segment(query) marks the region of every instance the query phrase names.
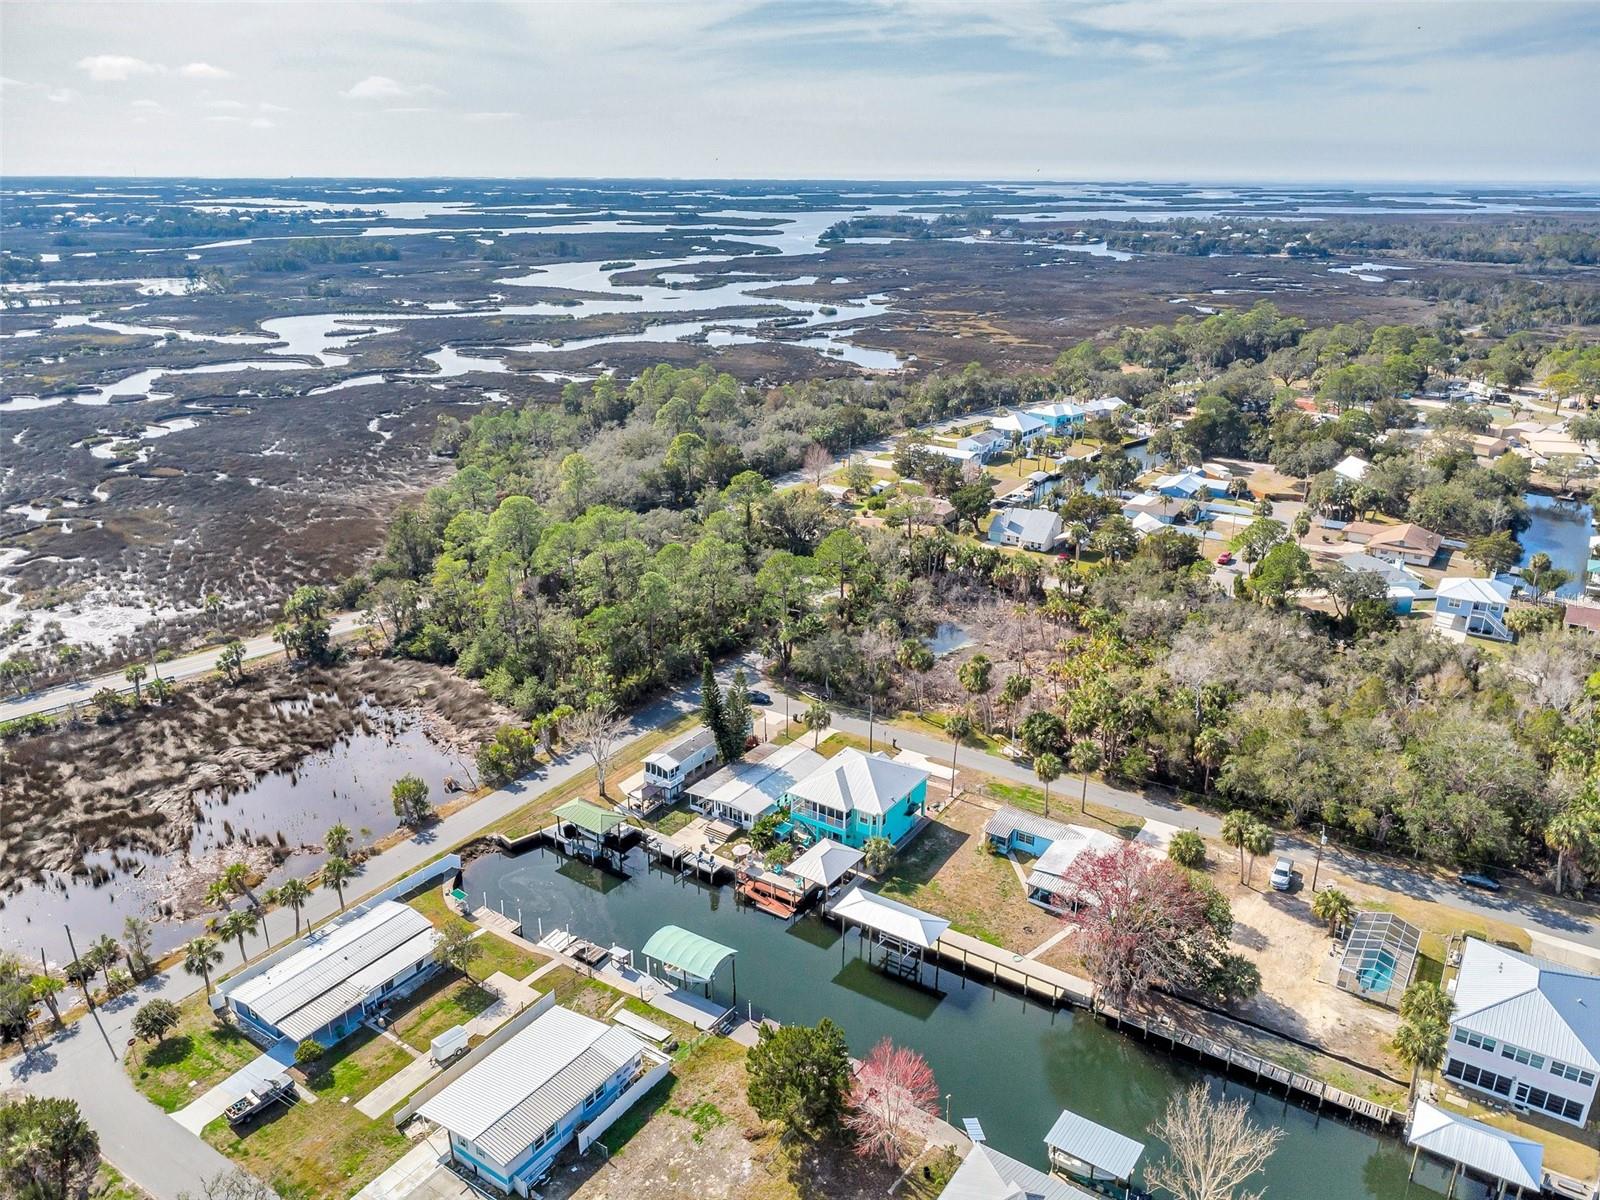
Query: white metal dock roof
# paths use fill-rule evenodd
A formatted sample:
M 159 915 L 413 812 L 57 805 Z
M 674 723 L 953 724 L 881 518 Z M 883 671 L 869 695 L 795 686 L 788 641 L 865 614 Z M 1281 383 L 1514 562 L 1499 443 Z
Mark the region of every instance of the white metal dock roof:
M 431 951 L 438 936 L 428 919 L 415 909 L 394 901 L 384 901 L 366 912 L 306 934 L 301 949 L 232 990 L 229 1001 L 244 1004 L 260 1018 L 290 1037 L 303 1037 L 360 1002 L 367 992 Z
M 826 888 L 830 887 L 863 860 L 864 852 L 824 837 L 791 862 L 787 869 L 789 873 L 799 878 Z
M 418 1114 L 475 1143 L 502 1163 L 511 1161 L 582 1102 L 585 1097 L 643 1051 L 643 1044 L 627 1031 L 564 1008 L 554 1006 L 420 1107 Z
M 1063 1110 L 1044 1138 L 1046 1145 L 1060 1151 L 1120 1180 L 1131 1179 L 1137 1163 L 1145 1148 L 1144 1144 L 1068 1110 Z
M 1418 1100 L 1408 1135 L 1408 1142 L 1431 1153 L 1516 1186 L 1533 1189 L 1536 1193 L 1541 1189 L 1543 1148 L 1540 1144 L 1442 1109 L 1426 1101 Z
M 1065 1181 L 1045 1174 L 980 1143 L 974 1145 L 940 1194 L 939 1200 L 1098 1200 L 1092 1194 Z
M 833 914 L 843 922 L 851 922 L 889 935 L 903 942 L 925 949 L 932 948 L 949 927 L 949 921 L 857 887 L 848 890 L 834 906 Z

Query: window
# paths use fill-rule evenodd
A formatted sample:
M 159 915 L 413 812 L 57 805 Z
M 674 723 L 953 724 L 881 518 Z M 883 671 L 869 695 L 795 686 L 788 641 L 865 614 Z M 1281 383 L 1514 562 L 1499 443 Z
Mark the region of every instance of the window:
M 1524 1065 L 1528 1065 L 1538 1070 L 1543 1070 L 1545 1063 L 1544 1057 L 1524 1049 L 1507 1044 L 1501 1047 L 1501 1056 Z
M 1503 1096 L 1509 1096 L 1511 1092 L 1512 1079 L 1480 1068 L 1472 1064 L 1452 1059 L 1448 1064 L 1445 1071 L 1446 1076 L 1457 1079 L 1468 1085 Z
M 1458 1027 L 1454 1033 L 1454 1040 L 1467 1045 L 1493 1053 L 1497 1045 L 1495 1040 L 1475 1032 Z
M 594 1089 L 583 1101 L 582 1108 L 587 1109 L 594 1105 L 601 1097 L 606 1089 L 606 1085 L 602 1084 Z
M 1552 1074 L 1584 1086 L 1592 1086 L 1597 1078 L 1593 1072 L 1574 1066 L 1556 1061 L 1552 1061 L 1549 1065 L 1549 1069 Z

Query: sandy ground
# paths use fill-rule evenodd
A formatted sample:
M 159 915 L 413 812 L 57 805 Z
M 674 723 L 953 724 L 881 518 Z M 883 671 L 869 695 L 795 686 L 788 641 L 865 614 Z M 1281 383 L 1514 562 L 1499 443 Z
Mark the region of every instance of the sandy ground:
M 477 741 L 508 717 L 474 684 L 429 664 L 361 658 L 339 668 L 310 670 L 262 669 L 238 687 L 214 680 L 183 689 L 166 705 L 149 705 L 118 723 L 67 728 L 8 746 L 0 802 L 0 889 L 9 888 L 35 871 L 71 869 L 91 850 L 135 846 L 163 852 L 184 843 L 193 824 L 197 795 L 219 788 L 242 789 L 267 772 L 281 770 L 398 710 L 420 714 L 426 733 L 440 743 L 465 745 Z

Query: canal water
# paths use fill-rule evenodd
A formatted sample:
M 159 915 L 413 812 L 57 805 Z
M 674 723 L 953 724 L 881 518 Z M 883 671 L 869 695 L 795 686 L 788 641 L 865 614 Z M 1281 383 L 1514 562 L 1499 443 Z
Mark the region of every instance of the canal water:
M 954 1121 L 977 1116 L 996 1149 L 1044 1168 L 1042 1137 L 1064 1107 L 1149 1143 L 1146 1166 L 1163 1151 L 1146 1132 L 1175 1090 L 1201 1079 L 1219 1094 L 1251 1102 L 1256 1120 L 1284 1128 L 1286 1135 L 1264 1174 L 1271 1198 L 1329 1200 L 1430 1200 L 1443 1192 L 1444 1173 L 1423 1162 L 1415 1182 L 1407 1183 L 1410 1153 L 1397 1141 L 1221 1077 L 1072 1010 L 1055 1011 L 951 972 L 941 972 L 939 992 L 889 977 L 860 957 L 860 940 L 813 916 L 787 924 L 734 902 L 731 889 L 713 888 L 648 868 L 640 850 L 629 855 L 626 881 L 544 849 L 513 856 L 490 854 L 468 863 L 463 884 L 472 901 L 520 917 L 530 938 L 557 927 L 593 941 L 638 949 L 662 925 L 677 924 L 736 949 L 734 966 L 720 971 L 714 995 L 724 1003 L 753 1004 L 757 1013 L 784 1023 L 813 1023 L 826 1015 L 842 1026 L 857 1057 L 884 1036 L 922 1052 L 933 1069 Z M 1457 1187 L 1457 1196 L 1475 1197 L 1477 1189 Z
M 1563 597 L 1583 596 L 1587 561 L 1589 556 L 1589 540 L 1593 533 L 1592 508 L 1586 505 L 1559 502 L 1553 497 L 1536 493 L 1526 493 L 1523 498 L 1527 505 L 1530 523 L 1518 536 L 1524 551 L 1518 565 L 1526 566 L 1534 554 L 1542 552 L 1549 555 L 1554 566 L 1569 572 L 1572 577 L 1557 593 Z

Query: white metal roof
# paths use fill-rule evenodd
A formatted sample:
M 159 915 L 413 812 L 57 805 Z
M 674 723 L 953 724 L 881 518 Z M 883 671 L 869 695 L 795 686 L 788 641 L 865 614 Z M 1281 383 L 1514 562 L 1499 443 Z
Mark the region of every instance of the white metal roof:
M 229 1001 L 246 1005 L 262 1020 L 287 1032 L 285 1023 L 292 1015 L 315 1006 L 316 1013 L 326 1010 L 333 1004 L 344 1004 L 307 1029 L 308 1033 L 358 1002 L 368 989 L 366 969 L 382 962 L 423 935 L 437 936 L 428 919 L 415 909 L 394 901 L 384 901 L 367 911 L 308 933 L 301 941 L 301 949 L 233 989 Z
M 1036 406 L 1026 410 L 1029 414 L 1044 420 L 1053 421 L 1065 418 L 1077 418 L 1084 415 L 1084 409 L 1076 404 L 1065 402 L 1054 402 L 1046 405 Z
M 757 817 L 774 806 L 791 786 L 827 763 L 827 759 L 797 741 L 778 748 L 766 758 L 758 762 L 743 761 L 728 765 L 690 787 L 689 794 L 703 801 L 728 806 L 751 818 Z
M 1006 840 L 1014 832 L 1019 831 L 1051 841 L 1067 836 L 1071 828 L 1068 824 L 1011 807 L 1001 807 L 985 824 L 985 835 Z
M 1119 1180 L 1131 1179 L 1136 1165 L 1144 1150 L 1144 1144 L 1068 1110 L 1063 1110 L 1044 1138 L 1046 1145 L 1082 1161 Z
M 863 860 L 864 855 L 862 851 L 824 837 L 792 861 L 786 869 L 791 875 L 828 888 Z
M 385 983 L 431 955 L 441 936 L 438 931 L 429 926 L 303 1007 L 274 1023 L 284 1037 L 297 1040 L 304 1039 L 326 1024 L 359 1005 Z
M 1057 836 L 1034 864 L 1034 872 L 1059 877 L 1065 875 L 1080 856 L 1089 851 L 1103 852 L 1115 849 L 1124 843 L 1120 839 L 1103 831 L 1076 825 L 1065 825 L 1063 833 Z
M 990 428 L 1001 431 L 1026 434 L 1047 428 L 1047 422 L 1027 411 L 1004 414 L 990 419 Z
M 1593 1071 L 1600 1071 L 1600 977 L 1470 937 L 1466 942 L 1455 987 L 1452 1023 L 1528 1050 Z
M 1492 605 L 1503 605 L 1509 602 L 1511 595 L 1511 586 L 1497 579 L 1470 577 L 1460 577 L 1442 580 L 1437 589 L 1437 595 L 1442 599 L 1453 599 Z
M 1408 1134 L 1408 1142 L 1438 1156 L 1490 1175 L 1513 1185 L 1538 1191 L 1542 1186 L 1542 1166 L 1543 1148 L 1539 1143 L 1519 1137 L 1474 1120 L 1448 1112 L 1426 1101 L 1418 1100 Z
M 715 743 L 715 735 L 710 729 L 700 728 L 689 732 L 647 756 L 643 762 L 652 763 L 670 771 L 680 766 Z
M 642 1052 L 643 1044 L 629 1032 L 559 1006 L 545 1012 L 419 1108 L 420 1115 L 476 1144 L 503 1164 L 512 1160 L 582 1102 L 587 1095 Z
M 1004 509 L 996 513 L 989 526 L 989 538 L 994 539 L 1009 534 L 1029 542 L 1048 544 L 1056 538 L 1060 531 L 1060 518 L 1054 511 L 1045 509 L 1013 508 Z
M 1350 455 L 1336 464 L 1333 468 L 1334 473 L 1351 480 L 1358 481 L 1363 480 L 1373 464 L 1357 455 Z
M 974 1145 L 940 1194 L 939 1200 L 1096 1200 L 1093 1195 L 1065 1181 L 1045 1174 L 980 1143 Z
M 846 892 L 835 905 L 833 912 L 842 922 L 852 922 L 889 935 L 903 942 L 925 949 L 932 948 L 949 926 L 949 921 L 867 891 L 858 886 Z
M 847 748 L 787 789 L 789 794 L 835 810 L 852 811 L 873 815 L 883 815 L 929 777 L 927 772 L 913 766 L 897 762 L 878 754 L 869 755 L 855 748 Z

